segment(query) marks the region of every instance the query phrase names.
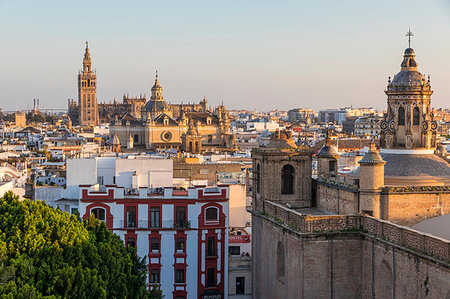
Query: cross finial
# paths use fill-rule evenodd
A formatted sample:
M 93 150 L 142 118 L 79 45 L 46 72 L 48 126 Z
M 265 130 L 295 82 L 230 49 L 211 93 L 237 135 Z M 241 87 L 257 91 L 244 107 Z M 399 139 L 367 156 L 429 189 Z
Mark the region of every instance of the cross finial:
M 158 78 L 158 71 L 156 69 L 156 78 Z
M 413 37 L 414 35 L 411 31 L 409 26 L 409 30 L 406 34 L 407 37 L 408 35 L 408 47 L 410 48 L 411 39 L 412 35 Z
M 86 43 L 86 47 L 88 48 L 88 41 L 84 42 Z

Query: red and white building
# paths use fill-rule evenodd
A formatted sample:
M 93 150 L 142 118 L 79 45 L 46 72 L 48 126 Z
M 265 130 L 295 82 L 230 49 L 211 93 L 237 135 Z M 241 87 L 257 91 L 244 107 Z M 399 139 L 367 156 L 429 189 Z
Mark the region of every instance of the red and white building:
M 128 246 L 135 246 L 139 256 L 148 258 L 148 281 L 150 289 L 154 283 L 160 283 L 164 298 L 200 298 L 215 299 L 228 297 L 228 255 L 229 187 L 225 185 L 214 187 L 197 186 L 185 190 L 175 190 L 171 187 L 158 188 L 138 187 L 130 189 L 113 184 L 100 187 L 96 184 L 79 184 L 79 211 L 81 216 L 86 219 L 92 214 L 105 223 L 107 227 L 122 238 Z

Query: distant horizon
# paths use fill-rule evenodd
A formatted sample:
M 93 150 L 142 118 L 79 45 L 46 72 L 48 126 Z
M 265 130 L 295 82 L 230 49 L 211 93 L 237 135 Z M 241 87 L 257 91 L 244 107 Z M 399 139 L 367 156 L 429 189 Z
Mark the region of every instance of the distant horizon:
M 302 107 L 316 110 L 346 107 L 373 107 L 378 110 L 386 109 L 386 94 L 387 79 L 399 72 L 404 50 L 408 47 L 407 31 L 409 25 L 414 34 L 410 46 L 415 49 L 419 72 L 430 76 L 433 91 L 432 108 L 450 109 L 450 59 L 446 58 L 450 50 L 450 39 L 442 32 L 450 32 L 450 5 L 442 0 L 429 1 L 425 6 L 419 0 L 390 2 L 386 0 L 370 3 L 349 0 L 339 3 L 329 0 L 318 3 L 302 1 L 256 1 L 220 3 L 202 0 L 165 2 L 157 0 L 147 1 L 82 1 L 75 3 L 64 3 L 54 0 L 17 2 L 0 0 L 0 26 L 9 30 L 3 30 L 3 42 L 0 46 L 0 108 L 4 111 L 32 109 L 33 98 L 40 98 L 40 107 L 65 109 L 69 98 L 77 100 L 77 74 L 82 64 L 85 41 L 89 41 L 93 66 L 98 75 L 97 102 L 122 101 L 123 93 L 135 97 L 145 93 L 149 97 L 157 69 L 167 103 L 198 102 L 205 96 L 212 107 L 223 101 L 228 110 L 246 109 L 264 112 Z

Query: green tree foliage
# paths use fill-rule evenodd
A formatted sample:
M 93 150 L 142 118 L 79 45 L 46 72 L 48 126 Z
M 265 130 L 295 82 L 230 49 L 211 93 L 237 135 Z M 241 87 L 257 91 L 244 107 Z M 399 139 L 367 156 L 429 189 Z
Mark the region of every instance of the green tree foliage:
M 79 216 L 61 212 L 46 205 L 42 202 L 19 201 L 13 193 L 8 192 L 0 200 L 0 298 L 149 298 L 150 294 L 146 287 L 146 260 L 138 257 L 134 248 L 125 247 L 123 241 L 107 229 L 104 224 L 93 217 L 81 222 Z
M 6 114 L 8 115 L 3 116 L 3 120 L 5 121 L 14 122 L 15 120 L 15 113 L 9 113 L 11 114 Z
M 26 118 L 27 122 L 34 123 L 41 123 L 45 122 L 45 119 L 43 115 L 39 113 L 35 114 L 33 112 L 30 112 L 26 113 Z
M 160 285 L 156 283 L 157 284 L 154 284 L 150 292 L 150 299 L 163 299 L 164 297 L 163 293 L 162 295 L 162 290 L 160 289 Z

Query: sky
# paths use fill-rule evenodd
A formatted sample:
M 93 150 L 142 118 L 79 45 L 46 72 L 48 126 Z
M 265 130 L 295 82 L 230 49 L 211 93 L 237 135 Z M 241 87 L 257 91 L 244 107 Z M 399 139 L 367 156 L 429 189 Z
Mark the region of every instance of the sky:
M 414 34 L 411 45 L 415 52 L 420 71 L 430 76 L 433 90 L 432 106 L 450 108 L 450 4 L 448 0 L 410 1 L 398 0 L 394 1 L 328 0 L 315 1 L 215 0 L 119 0 L 77 1 L 55 0 L 26 1 L 0 0 L 0 107 L 4 110 L 31 109 L 34 98 L 39 98 L 42 108 L 67 108 L 67 98 L 77 99 L 77 74 L 82 65 L 85 41 L 89 41 L 93 67 L 97 71 L 98 81 L 97 97 L 99 102 L 108 102 L 114 99 L 121 100 L 123 93 L 133 96 L 149 94 L 157 70 L 165 99 L 170 103 L 198 102 L 205 96 L 212 106 L 222 101 L 228 109 L 286 110 L 298 107 L 307 107 L 315 110 L 348 106 L 385 108 L 387 78 L 399 72 L 403 53 L 408 44 L 406 34 L 409 25 Z

